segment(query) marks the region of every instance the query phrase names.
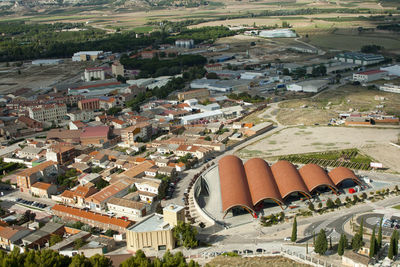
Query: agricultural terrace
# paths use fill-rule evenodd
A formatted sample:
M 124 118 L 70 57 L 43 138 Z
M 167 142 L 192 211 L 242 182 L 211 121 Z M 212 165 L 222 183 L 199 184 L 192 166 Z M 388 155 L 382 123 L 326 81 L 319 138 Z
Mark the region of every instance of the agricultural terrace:
M 361 154 L 358 149 L 346 149 L 348 150 L 329 151 L 327 152 L 315 153 L 299 154 L 283 156 L 279 157 L 279 160 L 285 160 L 289 161 L 293 163 L 308 164 L 316 164 L 323 167 L 346 167 L 351 169 L 364 170 L 371 170 L 370 164 L 373 160 L 368 156 Z

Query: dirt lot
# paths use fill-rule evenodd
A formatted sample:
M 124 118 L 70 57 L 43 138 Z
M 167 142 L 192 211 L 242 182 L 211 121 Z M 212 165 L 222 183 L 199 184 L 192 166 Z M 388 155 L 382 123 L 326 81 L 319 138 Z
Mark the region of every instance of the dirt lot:
M 70 59 L 66 59 L 65 63 L 57 65 L 39 66 L 33 65 L 29 62 L 20 67 L 16 67 L 15 63 L 11 63 L 10 67 L 0 66 L 0 93 L 9 93 L 21 88 L 43 88 L 50 87 L 56 83 L 70 78 L 75 76 L 75 78 L 70 80 L 79 80 L 81 75 L 86 67 L 94 64 L 93 62 L 79 63 L 76 62 L 72 63 Z M 18 70 L 20 70 L 20 74 L 18 74 Z
M 400 115 L 400 94 L 384 92 L 376 90 L 368 90 L 366 87 L 346 85 L 336 89 L 325 91 L 313 98 L 294 100 L 283 102 L 279 105 L 280 108 L 277 115 L 279 122 L 285 125 L 297 125 L 301 124 L 308 125 L 313 125 L 317 123 L 326 125 L 331 118 L 337 118 L 339 113 L 346 113 L 350 111 L 371 112 L 378 110 L 377 105 L 384 105 L 384 107 L 378 109 L 390 114 Z M 379 98 L 375 96 L 384 97 L 384 101 Z
M 296 262 L 287 258 L 279 256 L 275 257 L 254 257 L 250 258 L 234 257 L 226 257 L 220 256 L 215 258 L 210 262 L 209 261 L 210 266 L 221 267 L 242 266 L 246 266 L 250 267 L 251 266 L 258 267 L 262 266 L 275 267 L 289 267 L 287 266 L 296 267 L 311 266 L 306 264 Z
M 396 140 L 400 131 L 397 129 L 357 128 L 339 127 L 310 127 L 302 126 L 287 128 L 282 130 L 246 147 L 236 153 L 242 158 L 260 157 L 273 160 L 276 156 L 302 153 L 319 152 L 329 150 L 334 150 L 352 148 L 358 148 L 365 153 L 380 162 L 384 163 L 384 167 L 389 167 L 393 171 L 400 172 L 400 158 L 398 157 L 400 149 L 394 147 L 390 147 L 389 142 Z

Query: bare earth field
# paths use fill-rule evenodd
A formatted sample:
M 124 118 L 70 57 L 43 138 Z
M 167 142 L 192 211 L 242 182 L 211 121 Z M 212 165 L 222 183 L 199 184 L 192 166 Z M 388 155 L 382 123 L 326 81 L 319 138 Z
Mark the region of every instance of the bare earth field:
M 400 149 L 394 147 L 389 149 L 389 142 L 396 140 L 400 131 L 397 129 L 357 128 L 343 127 L 311 127 L 301 126 L 283 129 L 237 152 L 237 155 L 243 158 L 261 157 L 262 158 L 273 158 L 277 156 L 302 153 L 319 152 L 330 150 L 346 149 L 351 148 L 358 148 L 373 158 L 384 163 L 384 167 L 389 167 L 394 171 L 400 171 L 400 159 L 398 156 L 400 153 Z
M 337 118 L 339 113 L 346 113 L 352 111 L 357 112 L 375 111 L 377 105 L 385 105 L 380 109 L 387 113 L 399 115 L 400 105 L 400 95 L 376 90 L 368 90 L 367 88 L 360 86 L 345 85 L 336 89 L 328 90 L 324 91 L 312 98 L 292 100 L 286 101 L 279 104 L 279 110 L 277 116 L 278 121 L 285 125 L 297 125 L 301 124 L 308 125 L 313 125 L 317 123 L 326 125 L 331 118 Z M 376 96 L 383 97 L 385 100 L 375 99 Z M 397 83 L 398 81 L 390 81 L 390 83 Z
M 246 258 L 238 257 L 230 257 L 218 256 L 208 263 L 210 266 L 221 267 L 241 266 L 256 267 L 264 267 L 262 266 L 269 267 L 305 267 L 310 265 L 299 263 L 287 258 L 279 256 L 275 257 L 250 257 Z
M 74 80 L 79 79 L 85 68 L 93 64 L 92 62 L 80 63 L 72 63 L 69 59 L 65 59 L 65 63 L 58 65 L 41 66 L 31 65 L 30 63 L 26 63 L 21 67 L 4 67 L 0 68 L 0 93 L 9 93 L 21 88 L 43 88 L 50 87 L 56 83 L 67 79 Z M 18 74 L 18 69 L 20 70 L 21 74 Z M 77 77 L 71 79 L 71 78 L 77 75 Z

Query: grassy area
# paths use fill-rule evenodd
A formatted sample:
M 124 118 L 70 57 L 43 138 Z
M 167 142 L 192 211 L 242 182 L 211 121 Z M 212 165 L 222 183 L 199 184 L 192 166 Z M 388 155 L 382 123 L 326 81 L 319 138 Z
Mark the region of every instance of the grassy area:
M 351 30 L 341 30 L 339 31 L 335 30 L 328 33 L 328 32 L 321 34 L 309 34 L 309 42 L 313 45 L 323 48 L 329 49 L 350 50 L 360 50 L 363 45 L 368 44 L 373 44 L 381 46 L 388 50 L 398 50 L 399 48 L 400 37 L 392 34 L 383 34 L 367 32 L 360 32 L 356 29 Z M 361 18 L 342 18 L 339 20 L 349 22 L 359 21 L 362 23 L 360 25 L 364 23 Z M 331 22 L 334 18 L 329 18 Z M 325 18 L 324 21 L 328 20 L 328 18 Z
M 279 160 L 287 160 L 294 163 L 308 164 L 313 163 L 325 167 L 337 167 L 342 166 L 354 169 L 370 170 L 370 164 L 373 160 L 369 157 L 360 153 L 357 149 L 347 149 L 345 150 L 341 150 L 318 153 L 296 154 L 284 156 L 279 157 Z M 324 145 L 334 145 L 336 144 L 330 143 Z M 325 144 L 313 144 L 311 145 L 323 145 Z
M 209 262 L 209 266 L 229 267 L 234 266 L 255 266 L 264 267 L 268 266 L 279 267 L 285 267 L 289 266 L 294 267 L 305 267 L 310 265 L 299 263 L 285 257 L 280 256 L 272 257 L 232 257 L 218 256 Z
M 400 205 L 395 205 L 397 206 L 393 206 L 392 208 L 400 210 Z
M 150 32 L 155 28 L 152 26 L 144 26 L 140 27 L 136 27 L 132 29 L 130 29 L 136 33 L 146 33 Z

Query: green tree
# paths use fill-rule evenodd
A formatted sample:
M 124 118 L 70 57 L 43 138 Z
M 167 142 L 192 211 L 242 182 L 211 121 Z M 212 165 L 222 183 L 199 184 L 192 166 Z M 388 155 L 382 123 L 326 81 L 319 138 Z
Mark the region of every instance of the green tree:
M 317 237 L 314 250 L 317 253 L 321 255 L 324 255 L 326 252 L 328 248 L 328 243 L 325 231 L 324 229 L 321 229 Z
M 127 80 L 124 76 L 120 75 L 117 76 L 117 81 L 121 82 L 121 83 L 125 84 Z
M 56 234 L 52 235 L 51 235 L 49 242 L 49 245 L 52 246 L 56 244 L 57 243 L 61 242 L 63 240 L 61 236 Z
M 314 204 L 310 202 L 308 206 L 308 208 L 312 211 L 316 210 L 315 209 Z
M 328 199 L 326 203 L 327 208 L 332 209 L 336 206 L 335 205 L 333 201 L 329 198 Z
M 389 259 L 393 259 L 394 257 L 398 255 L 398 242 L 399 236 L 397 230 L 394 230 L 391 236 L 390 241 L 389 249 L 388 253 L 388 257 Z
M 142 250 L 137 250 L 134 256 L 131 257 L 121 263 L 120 267 L 133 267 L 131 266 L 149 267 L 151 266 L 151 262 L 149 258 L 148 259 Z
M 96 254 L 92 256 L 89 259 L 90 262 L 92 267 L 112 267 L 112 261 L 108 258 L 103 255 Z
M 85 245 L 85 241 L 84 241 L 80 238 L 79 238 L 75 240 L 74 243 L 74 248 L 77 249 L 78 249 L 84 246 Z
M 340 198 L 337 198 L 335 201 L 336 206 L 340 207 L 342 203 L 341 202 Z
M 196 238 L 197 232 L 196 228 L 195 228 L 188 223 L 183 222 L 179 221 L 177 226 L 173 228 L 173 234 L 175 238 L 180 246 L 184 246 L 186 248 L 193 248 L 198 246 L 198 241 Z
M 371 258 L 375 256 L 377 252 L 377 242 L 375 234 L 375 228 L 374 226 L 370 241 L 370 245 L 369 256 Z
M 109 109 L 106 111 L 107 116 L 108 115 L 115 115 L 122 111 L 123 110 L 119 107 L 113 107 Z
M 295 216 L 294 219 L 292 229 L 291 241 L 294 242 L 296 242 L 297 238 L 297 219 Z
M 347 239 L 345 234 L 341 234 L 341 235 L 338 246 L 338 251 L 337 251 L 339 256 L 342 256 L 344 253 L 344 251 L 347 247 Z
M 377 240 L 378 252 L 381 249 L 382 245 L 382 229 L 383 217 L 382 217 L 379 224 L 378 233 Z
M 361 219 L 363 220 L 361 220 L 359 228 L 358 233 L 361 237 L 361 241 L 363 241 L 364 227 L 363 228 L 364 222 L 364 218 Z
M 212 140 L 210 136 L 207 136 L 203 139 L 206 141 L 211 141 Z
M 358 233 L 356 233 L 352 239 L 351 244 L 353 250 L 357 252 L 363 245 L 364 244 L 362 236 Z

